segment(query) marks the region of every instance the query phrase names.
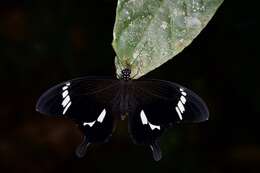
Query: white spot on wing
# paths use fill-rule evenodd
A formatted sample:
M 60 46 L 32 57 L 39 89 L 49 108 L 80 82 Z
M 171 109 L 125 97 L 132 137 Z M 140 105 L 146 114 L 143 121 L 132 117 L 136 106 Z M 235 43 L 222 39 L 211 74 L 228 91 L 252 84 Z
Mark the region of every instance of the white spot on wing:
M 187 93 L 183 91 L 183 92 L 180 93 L 184 96 L 187 96 Z
M 94 127 L 92 126 L 94 125 L 96 121 L 92 121 L 94 122 L 84 122 L 83 125 L 84 126 Z
M 146 116 L 143 110 L 142 110 L 140 114 L 141 120 L 143 125 L 146 124 L 148 124 L 148 121 Z
M 140 114 L 141 120 L 143 125 L 147 125 L 148 124 L 150 126 L 151 130 L 155 130 L 156 129 L 160 130 L 160 126 L 158 125 L 154 125 L 149 122 L 143 110 L 142 110 Z
M 178 107 L 175 107 L 177 113 L 181 121 L 183 119 L 182 115 Z
M 69 95 L 63 100 L 62 105 L 64 108 L 70 101 L 70 96 Z
M 70 96 L 68 94 L 62 102 L 62 106 L 65 107 L 66 107 L 66 106 L 70 101 Z
M 68 86 L 65 86 L 61 89 L 64 91 L 68 89 Z
M 187 93 L 183 90 L 185 89 L 181 88 L 179 89 L 182 95 L 179 100 L 176 107 L 175 108 L 176 111 L 178 115 L 180 120 L 184 119 L 183 118 L 182 114 L 185 112 L 185 106 L 187 99 L 186 100 Z
M 97 121 L 101 123 L 102 123 L 104 119 L 106 114 L 106 110 L 104 108 L 103 110 L 99 116 L 96 121 L 90 122 L 85 122 L 84 121 L 83 126 L 86 126 L 93 127 L 96 122 Z
M 152 130 L 156 129 L 160 130 L 160 126 L 151 124 L 150 122 L 149 125 Z
M 65 115 L 65 114 L 70 106 L 71 106 L 71 102 L 69 102 L 66 106 L 64 110 L 63 111 L 63 115 Z
M 181 101 L 179 101 L 178 104 L 179 109 L 181 112 L 182 114 L 185 110 L 184 106 Z
M 99 116 L 97 120 L 98 122 L 102 123 L 105 117 L 106 113 L 106 109 L 103 109 L 103 110 Z
M 180 99 L 183 104 L 187 103 L 186 102 L 186 98 L 183 96 L 182 95 Z
M 65 114 L 71 105 L 72 103 L 70 98 L 68 89 L 70 85 L 70 82 L 69 82 L 61 89 L 63 90 L 62 95 L 63 100 L 61 104 L 62 105 L 64 109 L 63 110 L 63 115 L 65 115 Z
M 62 94 L 63 98 L 64 98 L 69 94 L 68 90 L 65 90 Z

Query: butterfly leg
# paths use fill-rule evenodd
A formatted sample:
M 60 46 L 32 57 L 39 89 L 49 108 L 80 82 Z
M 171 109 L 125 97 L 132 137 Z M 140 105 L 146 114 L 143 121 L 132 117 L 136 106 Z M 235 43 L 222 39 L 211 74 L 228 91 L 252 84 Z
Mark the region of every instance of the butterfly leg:
M 153 153 L 153 157 L 155 161 L 157 161 L 161 160 L 162 156 L 159 142 L 158 140 L 154 141 L 150 146 L 150 147 Z
M 87 149 L 90 145 L 90 144 L 87 139 L 85 135 L 82 142 L 79 146 L 78 146 L 75 152 L 77 157 L 80 158 L 84 157 L 86 154 Z

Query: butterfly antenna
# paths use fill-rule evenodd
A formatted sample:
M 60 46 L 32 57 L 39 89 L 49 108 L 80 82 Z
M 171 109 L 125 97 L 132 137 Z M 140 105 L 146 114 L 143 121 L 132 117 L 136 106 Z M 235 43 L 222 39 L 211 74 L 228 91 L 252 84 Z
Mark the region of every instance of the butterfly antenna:
M 161 160 L 162 156 L 160 147 L 159 142 L 160 141 L 156 141 L 150 145 L 150 147 L 153 153 L 153 157 L 155 161 L 157 161 Z
M 85 135 L 82 142 L 79 146 L 78 146 L 75 152 L 77 157 L 80 158 L 84 157 L 86 154 L 87 148 L 88 148 L 90 144 L 87 140 Z

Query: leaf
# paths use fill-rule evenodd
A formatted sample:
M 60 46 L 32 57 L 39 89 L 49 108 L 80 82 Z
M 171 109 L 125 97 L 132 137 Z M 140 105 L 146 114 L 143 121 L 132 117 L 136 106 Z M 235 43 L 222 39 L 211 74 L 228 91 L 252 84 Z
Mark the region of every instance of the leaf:
M 192 41 L 202 30 L 207 24 L 223 1 L 224 0 L 118 0 L 116 22 L 114 28 L 114 34 L 113 47 L 117 55 L 115 59 L 115 62 L 118 78 L 121 74 L 121 69 L 130 68 L 132 72 L 131 77 L 135 79 L 139 78 L 149 72 L 153 70 L 172 58 L 179 53 L 192 42 Z

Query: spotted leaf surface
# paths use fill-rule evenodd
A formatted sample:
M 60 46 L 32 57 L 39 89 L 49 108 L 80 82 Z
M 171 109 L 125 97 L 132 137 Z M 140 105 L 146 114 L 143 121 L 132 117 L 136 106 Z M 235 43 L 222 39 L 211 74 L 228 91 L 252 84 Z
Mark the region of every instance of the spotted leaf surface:
M 113 47 L 117 55 L 115 61 L 117 72 L 117 76 L 120 76 L 121 70 L 130 67 L 132 71 L 131 77 L 137 79 L 158 67 L 172 58 L 179 53 L 192 42 L 192 41 L 202 30 L 207 24 L 223 1 L 224 0 L 118 0 L 116 20 L 114 31 Z

